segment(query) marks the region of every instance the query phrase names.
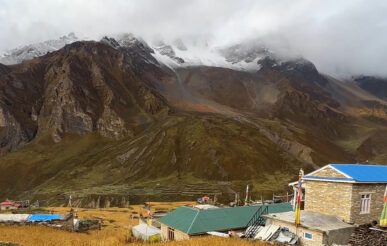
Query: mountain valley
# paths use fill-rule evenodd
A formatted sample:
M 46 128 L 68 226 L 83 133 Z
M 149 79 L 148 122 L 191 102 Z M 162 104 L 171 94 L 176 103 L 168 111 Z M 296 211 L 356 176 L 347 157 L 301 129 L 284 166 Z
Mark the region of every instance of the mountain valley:
M 121 204 L 124 198 L 137 202 L 155 199 L 159 200 L 193 198 L 201 194 L 220 194 L 232 196 L 251 183 L 253 196 L 271 196 L 272 192 L 282 192 L 288 188 L 283 185 L 295 179 L 301 166 L 306 172 L 329 163 L 364 162 L 387 163 L 387 107 L 385 79 L 368 76 L 344 80 L 320 73 L 312 62 L 302 58 L 284 60 L 260 45 L 247 49 L 242 45 L 207 51 L 198 55 L 180 40 L 171 44 L 159 43 L 153 46 L 129 33 L 118 38 L 105 37 L 98 41 L 73 41 L 34 57 L 20 58 L 14 50 L 12 59 L 18 63 L 10 65 L 0 64 L 0 196 L 36 199 L 59 205 L 65 203 L 68 196 L 73 195 L 83 205 L 94 206 L 97 199 L 109 200 L 109 204 Z

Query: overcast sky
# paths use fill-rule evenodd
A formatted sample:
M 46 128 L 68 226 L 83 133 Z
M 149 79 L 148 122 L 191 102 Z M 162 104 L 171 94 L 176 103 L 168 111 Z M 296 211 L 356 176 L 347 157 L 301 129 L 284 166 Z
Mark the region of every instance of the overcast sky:
M 247 38 L 259 38 L 265 40 L 272 48 L 285 53 L 300 54 L 315 63 L 320 71 L 334 75 L 365 74 L 387 76 L 387 0 L 381 0 L 275 0 L 162 0 L 0 0 L 0 52 L 21 45 L 55 38 L 73 31 L 80 37 L 98 38 L 105 34 L 113 34 L 123 32 L 131 32 L 147 39 L 156 35 L 171 39 L 178 37 L 186 38 L 191 37 L 208 39 L 210 44 L 216 46 L 234 43 Z

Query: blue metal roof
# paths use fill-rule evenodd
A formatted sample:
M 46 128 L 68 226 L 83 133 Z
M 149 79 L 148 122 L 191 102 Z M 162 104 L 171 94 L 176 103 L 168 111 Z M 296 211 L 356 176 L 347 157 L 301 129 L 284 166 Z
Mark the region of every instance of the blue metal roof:
M 387 164 L 385 165 L 374 165 L 354 164 L 331 164 L 329 165 L 346 175 L 350 177 L 355 182 L 376 182 L 387 183 Z

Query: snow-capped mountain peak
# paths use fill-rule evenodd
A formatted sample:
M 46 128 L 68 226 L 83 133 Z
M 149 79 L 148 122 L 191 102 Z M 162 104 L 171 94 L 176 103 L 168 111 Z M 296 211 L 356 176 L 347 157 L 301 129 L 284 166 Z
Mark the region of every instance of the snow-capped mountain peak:
M 114 48 L 126 47 L 130 50 L 136 50 L 150 62 L 163 64 L 172 68 L 192 66 L 209 66 L 229 68 L 229 69 L 247 71 L 256 71 L 260 69 L 259 60 L 267 56 L 270 52 L 264 46 L 257 44 L 240 44 L 224 47 L 212 47 L 205 41 L 188 41 L 186 42 L 181 39 L 177 39 L 167 42 L 161 39 L 153 40 L 149 45 L 145 40 L 130 33 L 125 33 L 111 37 L 105 36 L 99 41 L 109 45 Z M 0 62 L 7 65 L 20 63 L 26 60 L 45 55 L 49 52 L 55 51 L 69 44 L 79 40 L 73 32 L 56 39 L 28 45 L 10 50 L 0 56 Z
M 261 47 L 257 48 L 245 49 L 237 48 L 233 46 L 227 47 L 211 47 L 207 45 L 200 45 L 193 43 L 186 44 L 181 40 L 179 39 L 167 44 L 162 41 L 155 42 L 152 47 L 155 51 L 155 58 L 161 62 L 170 66 L 171 67 L 198 66 L 209 66 L 230 68 L 230 69 L 246 71 L 256 71 L 260 69 L 260 67 L 257 62 L 268 54 L 266 49 Z
M 0 63 L 8 65 L 20 63 L 26 60 L 32 59 L 36 57 L 42 56 L 50 52 L 55 51 L 63 47 L 67 44 L 73 43 L 78 40 L 78 39 L 74 33 L 70 33 L 67 35 L 63 36 L 58 39 L 48 40 L 43 42 L 22 46 L 5 52 L 4 54 L 0 55 Z

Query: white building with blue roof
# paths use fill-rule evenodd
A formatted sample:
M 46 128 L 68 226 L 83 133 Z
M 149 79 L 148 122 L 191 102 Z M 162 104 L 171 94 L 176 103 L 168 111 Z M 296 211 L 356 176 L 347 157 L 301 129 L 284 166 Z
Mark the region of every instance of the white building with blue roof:
M 361 224 L 371 223 L 373 221 L 377 221 L 382 211 L 383 205 L 383 198 L 387 183 L 387 165 L 355 164 L 329 164 L 302 177 L 304 192 L 304 210 L 329 215 L 334 215 L 348 223 Z M 295 187 L 296 182 L 289 184 Z

